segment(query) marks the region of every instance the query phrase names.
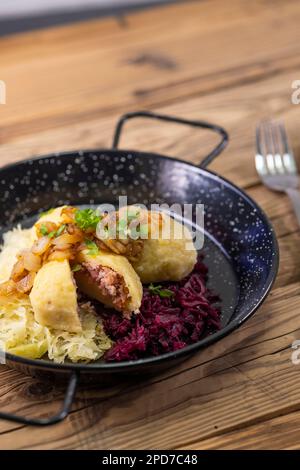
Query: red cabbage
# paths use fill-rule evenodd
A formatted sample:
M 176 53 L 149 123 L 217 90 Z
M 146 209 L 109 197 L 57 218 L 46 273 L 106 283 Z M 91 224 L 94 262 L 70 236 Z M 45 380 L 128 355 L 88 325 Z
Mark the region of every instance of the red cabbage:
M 163 283 L 163 289 L 168 289 L 174 292 L 173 296 L 161 298 L 158 294 L 153 294 L 153 290 L 145 287 L 140 312 L 129 320 L 114 310 L 100 309 L 106 334 L 115 342 L 112 348 L 107 352 L 105 357 L 106 361 L 119 361 L 134 360 L 154 356 L 181 349 L 188 345 L 196 342 L 220 328 L 220 309 L 215 305 L 220 299 L 206 287 L 207 281 L 207 268 L 204 264 L 200 256 L 198 261 L 190 275 L 180 282 Z

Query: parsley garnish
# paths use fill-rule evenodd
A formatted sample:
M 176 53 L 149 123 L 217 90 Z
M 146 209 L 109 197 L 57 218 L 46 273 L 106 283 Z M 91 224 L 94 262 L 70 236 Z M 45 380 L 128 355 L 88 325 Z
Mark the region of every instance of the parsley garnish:
M 149 231 L 148 228 L 148 224 L 142 224 L 141 226 L 140 224 L 139 230 L 136 232 L 141 236 L 139 237 L 147 238 L 148 236 Z
M 55 235 L 55 237 L 58 237 L 62 234 L 66 227 L 66 224 L 62 224 L 56 232 Z
M 98 214 L 96 210 L 89 208 L 86 209 L 78 209 L 75 214 L 75 222 L 80 229 L 84 231 L 90 229 L 96 229 L 97 225 L 100 221 L 102 217 Z
M 77 272 L 81 270 L 82 268 L 81 264 L 76 264 L 72 267 L 72 271 L 75 272 Z
M 85 239 L 85 244 L 88 249 L 88 254 L 94 256 L 98 254 L 99 252 L 99 250 L 97 244 L 91 240 L 87 239 Z
M 121 237 L 126 238 L 128 233 L 128 229 L 127 220 L 125 219 L 119 219 L 117 227 L 118 233 Z
M 124 231 L 127 227 L 127 223 L 126 219 L 120 219 L 118 223 L 118 227 L 119 231 Z
M 47 228 L 45 224 L 42 224 L 40 227 L 40 233 L 44 236 L 49 235 L 49 233 Z
M 43 236 L 47 236 L 50 238 L 52 238 L 60 236 L 63 232 L 65 230 L 66 226 L 65 224 L 61 225 L 58 230 L 56 230 L 49 232 L 47 228 L 46 224 L 42 224 L 40 228 L 40 232 Z
M 155 286 L 152 284 L 150 284 L 148 288 L 149 288 L 150 293 L 154 295 L 158 295 L 162 298 L 167 298 L 172 297 L 174 296 L 174 292 L 172 290 L 168 289 L 163 289 L 161 285 Z
M 127 217 L 129 222 L 130 222 L 138 218 L 140 214 L 140 211 L 138 210 L 134 210 L 132 211 L 128 211 Z
M 55 231 L 50 231 L 52 232 L 48 233 L 48 237 L 50 238 L 54 238 L 55 237 L 57 232 Z

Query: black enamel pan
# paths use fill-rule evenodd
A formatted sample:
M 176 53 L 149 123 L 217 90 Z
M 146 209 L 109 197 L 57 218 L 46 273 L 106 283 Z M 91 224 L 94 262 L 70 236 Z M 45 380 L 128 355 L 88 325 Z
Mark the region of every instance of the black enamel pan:
M 7 365 L 34 376 L 51 378 L 67 377 L 69 381 L 62 410 L 55 416 L 48 418 L 34 419 L 0 412 L 0 417 L 21 423 L 41 425 L 53 424 L 65 418 L 71 406 L 78 380 L 103 382 L 124 374 L 152 374 L 174 365 L 188 356 L 231 333 L 253 314 L 266 297 L 276 276 L 278 264 L 278 246 L 273 230 L 266 216 L 253 200 L 231 183 L 207 169 L 208 164 L 223 150 L 229 140 L 226 131 L 220 127 L 201 121 L 192 121 L 146 112 L 137 112 L 123 116 L 116 127 L 112 149 L 79 151 L 47 155 L 0 168 L 0 229 L 1 235 L 17 223 L 30 226 L 39 213 L 51 207 L 66 204 L 79 205 L 97 205 L 101 203 L 116 203 L 119 195 L 127 195 L 129 204 L 140 203 L 148 205 L 154 203 L 205 204 L 205 241 L 204 246 L 205 262 L 209 268 L 209 284 L 222 300 L 222 329 L 196 343 L 178 351 L 146 359 L 119 363 L 65 364 L 59 365 L 47 360 L 32 360 L 8 354 L 6 358 Z M 221 139 L 219 144 L 198 166 L 159 154 L 117 149 L 123 125 L 129 119 L 136 117 L 157 119 L 210 130 L 219 134 Z

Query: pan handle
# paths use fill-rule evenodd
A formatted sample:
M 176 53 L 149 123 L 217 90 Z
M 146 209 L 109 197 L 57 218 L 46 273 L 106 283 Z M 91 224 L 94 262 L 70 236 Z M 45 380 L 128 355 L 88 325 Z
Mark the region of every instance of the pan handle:
M 204 121 L 197 121 L 180 118 L 164 115 L 159 114 L 148 111 L 139 111 L 125 114 L 120 118 L 115 129 L 112 148 L 117 150 L 123 126 L 127 120 L 138 117 L 156 119 L 158 120 L 182 124 L 194 127 L 199 127 L 212 130 L 221 136 L 221 139 L 217 146 L 197 165 L 201 168 L 206 168 L 222 151 L 226 146 L 228 142 L 229 137 L 227 132 L 221 127 Z
M 40 426 L 44 426 L 56 424 L 60 422 L 66 418 L 71 408 L 76 391 L 77 386 L 79 377 L 79 372 L 73 372 L 70 377 L 69 381 L 65 395 L 62 408 L 59 412 L 51 417 L 47 418 L 31 418 L 3 412 L 0 412 L 0 419 L 4 419 L 9 421 L 16 422 L 22 424 Z

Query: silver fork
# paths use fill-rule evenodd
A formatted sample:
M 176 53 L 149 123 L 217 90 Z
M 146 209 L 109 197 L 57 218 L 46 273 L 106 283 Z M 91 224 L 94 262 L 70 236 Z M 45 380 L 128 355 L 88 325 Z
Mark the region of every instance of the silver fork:
M 256 133 L 256 152 L 255 161 L 256 169 L 264 184 L 272 190 L 285 192 L 289 197 L 292 203 L 299 224 L 300 226 L 300 203 L 299 178 L 295 159 L 292 151 L 289 145 L 285 127 L 281 122 L 275 121 L 264 121 L 257 126 Z

